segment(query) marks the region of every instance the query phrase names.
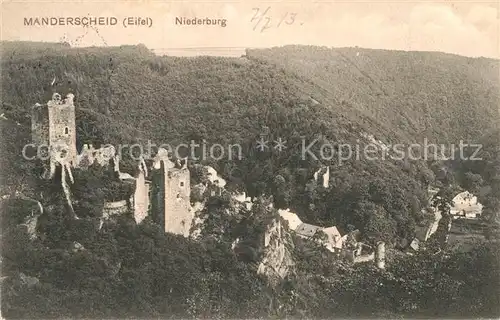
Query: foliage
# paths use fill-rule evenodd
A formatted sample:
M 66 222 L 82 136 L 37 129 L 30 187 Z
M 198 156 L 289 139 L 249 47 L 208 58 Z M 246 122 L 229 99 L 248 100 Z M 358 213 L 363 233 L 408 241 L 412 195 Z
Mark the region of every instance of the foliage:
M 87 237 L 83 251 L 73 252 L 60 249 L 61 244 L 66 243 L 66 232 L 60 233 L 52 232 L 54 239 L 45 239 L 45 244 L 53 244 L 47 247 L 38 241 L 32 242 L 26 240 L 22 243 L 17 239 L 3 244 L 3 256 L 23 264 L 16 266 L 40 280 L 42 286 L 32 289 L 21 286 L 11 286 L 8 280 L 3 283 L 4 301 L 1 312 L 7 317 L 49 317 L 54 314 L 60 317 L 86 317 L 149 316 L 153 314 L 169 317 L 211 317 L 238 318 L 244 316 L 259 316 L 259 300 L 264 286 L 247 265 L 237 261 L 229 246 L 218 242 L 208 241 L 200 244 L 191 242 L 183 237 L 163 233 L 158 225 L 149 223 L 139 226 L 129 223 L 125 218 L 105 227 L 104 232 L 97 233 L 94 239 Z M 4 267 L 3 274 L 16 278 L 15 268 L 8 274 Z M 67 225 L 64 230 L 75 229 Z M 28 308 L 24 301 L 31 301 Z

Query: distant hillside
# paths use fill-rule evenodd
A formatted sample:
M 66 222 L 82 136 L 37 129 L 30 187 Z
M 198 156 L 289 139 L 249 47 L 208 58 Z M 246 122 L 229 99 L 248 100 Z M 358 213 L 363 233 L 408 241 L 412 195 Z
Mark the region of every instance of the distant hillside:
M 62 45 L 19 43 L 4 43 L 2 55 L 2 111 L 9 121 L 18 121 L 21 126 L 7 125 L 21 131 L 23 139 L 29 140 L 29 110 L 34 103 L 47 101 L 55 90 L 60 93 L 74 92 L 77 109 L 78 144 L 131 143 L 150 139 L 157 144 L 189 143 L 190 139 L 225 145 L 237 143 L 242 145 L 245 159 L 238 161 L 206 161 L 238 187 L 244 187 L 250 195 L 273 194 L 279 207 L 289 207 L 298 211 L 304 221 L 326 225 L 353 225 L 374 234 L 372 238 L 385 237 L 387 241 L 412 237 L 414 224 L 422 218 L 420 208 L 425 205 L 425 191 L 434 178 L 425 163 L 416 161 L 374 161 L 350 159 L 340 166 L 335 159 L 322 161 L 301 158 L 302 137 L 311 142 L 316 139 L 336 143 L 367 144 L 366 133 L 386 143 L 403 143 L 426 137 L 441 141 L 455 141 L 460 138 L 474 138 L 495 125 L 499 83 L 492 76 L 494 60 L 473 59 L 441 54 L 396 52 L 356 49 L 335 50 L 311 47 L 291 47 L 258 51 L 251 50 L 242 58 L 199 57 L 195 58 L 157 57 L 144 46 L 132 46 L 109 48 L 72 48 Z M 288 142 L 286 151 L 258 153 L 255 141 L 266 131 L 269 141 L 281 136 Z M 325 165 L 331 165 L 332 179 L 328 188 L 306 186 L 314 171 Z M 10 181 L 15 186 L 21 165 L 5 160 L 4 181 Z M 16 150 L 14 142 L 3 138 L 6 150 Z M 22 145 L 18 145 L 17 155 L 21 154 Z M 237 176 L 230 177 L 236 166 Z
M 477 139 L 483 134 L 500 123 L 499 98 L 498 61 L 480 58 L 476 59 L 447 54 L 423 52 L 404 52 L 355 48 L 335 49 L 307 46 L 291 46 L 261 50 L 248 50 L 245 58 L 224 58 L 204 57 L 194 58 L 156 57 L 147 48 L 130 46 L 115 48 L 71 48 L 65 45 L 53 44 L 6 42 L 3 46 L 2 62 L 4 71 L 2 76 L 3 102 L 27 110 L 33 104 L 47 99 L 53 90 L 65 91 L 69 89 L 75 91 L 79 108 L 97 111 L 134 128 L 123 129 L 138 138 L 164 139 L 185 138 L 178 132 L 213 135 L 223 131 L 244 134 L 253 126 L 270 126 L 270 113 L 283 113 L 275 107 L 289 109 L 291 105 L 311 105 L 311 97 L 322 106 L 317 112 L 330 127 L 344 127 L 353 131 L 362 129 L 382 140 L 402 142 L 426 137 L 432 141 L 455 142 L 461 139 Z M 55 89 L 49 87 L 54 77 L 57 81 Z M 218 130 L 211 132 L 212 124 L 217 124 Z M 199 127 L 200 120 L 208 125 Z M 206 117 L 205 110 L 214 117 Z M 176 118 L 190 120 L 178 122 Z
M 327 113 L 323 108 L 313 108 L 309 94 L 296 91 L 302 81 L 273 67 L 239 58 L 222 58 L 206 57 L 194 58 L 156 57 L 143 47 L 97 48 L 67 48 L 49 47 L 45 50 L 33 49 L 26 43 L 24 54 L 18 54 L 19 44 L 10 50 L 9 46 L 4 46 L 2 86 L 4 91 L 3 102 L 16 106 L 21 110 L 27 111 L 36 102 L 42 102 L 50 97 L 52 91 L 74 91 L 79 110 L 96 111 L 123 125 L 120 134 L 129 133 L 134 137 L 166 140 L 183 139 L 190 134 L 196 134 L 217 140 L 222 132 L 239 139 L 238 135 L 259 134 L 262 126 L 271 126 L 278 116 L 285 119 L 292 106 L 302 106 L 293 110 L 295 118 L 300 112 L 316 112 L 316 119 L 323 115 L 327 118 L 328 124 L 347 126 L 361 120 L 348 114 Z M 54 88 L 49 85 L 55 76 L 57 82 Z M 303 134 L 301 127 L 295 130 Z
M 493 59 L 464 57 L 450 54 L 431 52 L 410 52 L 353 48 L 328 49 L 323 47 L 307 46 L 285 46 L 285 47 L 257 50 L 247 50 L 246 56 L 252 60 L 269 62 L 293 72 L 316 86 L 317 99 L 337 109 L 336 104 L 346 105 L 350 109 L 358 110 L 381 122 L 389 130 L 394 130 L 411 139 L 420 139 L 427 138 L 431 141 L 448 142 L 456 142 L 460 140 L 477 140 L 484 133 L 500 124 L 500 102 L 499 61 Z

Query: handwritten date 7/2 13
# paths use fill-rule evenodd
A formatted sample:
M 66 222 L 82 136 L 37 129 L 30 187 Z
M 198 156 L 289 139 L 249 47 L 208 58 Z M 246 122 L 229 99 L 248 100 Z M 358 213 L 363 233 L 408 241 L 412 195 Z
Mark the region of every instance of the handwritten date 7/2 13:
M 303 23 L 296 21 L 297 13 L 291 12 L 287 12 L 279 16 L 274 16 L 270 11 L 272 7 L 268 7 L 264 10 L 261 10 L 261 8 L 253 8 L 254 14 L 250 22 L 253 23 L 253 30 L 262 32 L 267 29 L 272 28 L 279 28 L 283 24 L 289 25 L 298 24 L 302 25 Z

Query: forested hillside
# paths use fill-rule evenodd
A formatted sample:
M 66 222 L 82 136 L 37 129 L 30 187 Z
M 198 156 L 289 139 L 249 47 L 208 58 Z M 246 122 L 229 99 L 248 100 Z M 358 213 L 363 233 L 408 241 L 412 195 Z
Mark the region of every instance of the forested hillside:
M 395 131 L 410 139 L 418 141 L 426 137 L 431 141 L 452 143 L 461 140 L 476 141 L 485 133 L 499 126 L 500 113 L 498 101 L 500 96 L 498 60 L 483 58 L 469 58 L 450 54 L 434 52 L 410 52 L 353 48 L 332 49 L 312 46 L 285 46 L 285 47 L 257 50 L 248 50 L 246 55 L 249 59 L 268 62 L 283 68 L 314 84 L 318 97 L 329 97 L 330 107 L 337 108 L 339 103 L 374 118 L 382 123 L 385 128 Z
M 239 189 L 258 199 L 272 195 L 275 208 L 291 208 L 303 221 L 323 226 L 338 226 L 340 230 L 359 229 L 366 244 L 384 240 L 391 250 L 405 248 L 415 235 L 415 227 L 427 218 L 421 211 L 426 207 L 428 186 L 486 188 L 485 207 L 493 218 L 498 212 L 499 165 L 498 61 L 468 58 L 438 53 L 416 53 L 360 49 L 331 49 L 301 46 L 249 51 L 241 58 L 199 57 L 195 58 L 157 57 L 142 45 L 111 48 L 77 48 L 56 44 L 11 42 L 2 44 L 1 195 L 19 191 L 46 204 L 44 238 L 33 241 L 7 217 L 28 217 L 30 209 L 2 204 L 2 256 L 2 271 L 11 277 L 4 284 L 2 311 L 10 317 L 108 317 L 115 316 L 224 318 L 280 316 L 305 317 L 493 316 L 498 313 L 498 243 L 479 245 L 473 253 L 452 253 L 437 250 L 402 259 L 382 273 L 370 266 L 348 267 L 314 246 L 297 244 L 297 269 L 280 287 L 270 289 L 265 279 L 257 279 L 252 264 L 241 261 L 231 249 L 231 241 L 217 241 L 210 236 L 197 242 L 163 233 L 161 227 L 150 221 L 138 226 L 126 217 L 98 232 L 94 220 L 68 221 L 61 209 L 60 200 L 40 195 L 57 190 L 58 183 L 41 183 L 36 174 L 37 164 L 23 159 L 20 151 L 30 140 L 30 107 L 48 101 L 54 92 L 75 94 L 78 148 L 85 144 L 167 143 L 173 145 L 190 141 L 242 145 L 244 159 L 203 160 L 228 180 L 227 190 Z M 488 161 L 479 163 L 378 159 L 318 160 L 301 158 L 302 141 L 320 141 L 311 150 L 318 155 L 320 142 L 365 146 L 375 139 L 387 144 L 421 142 L 424 138 L 441 143 L 457 143 L 461 139 L 486 145 L 482 153 Z M 97 172 L 75 174 L 89 184 L 73 190 L 82 200 L 80 217 L 97 217 L 105 194 L 95 190 L 114 186 L 101 180 L 107 177 Z M 224 198 L 214 197 L 207 213 L 212 224 L 230 230 L 233 225 L 221 212 L 236 212 Z M 280 137 L 287 141 L 287 149 L 258 151 L 255 143 L 263 134 L 270 142 Z M 328 187 L 310 181 L 314 172 L 329 165 L 331 176 Z M 19 272 L 38 278 L 40 283 L 28 289 Z M 276 214 L 275 210 L 262 211 L 246 213 L 254 216 Z M 76 240 L 86 249 L 70 249 Z

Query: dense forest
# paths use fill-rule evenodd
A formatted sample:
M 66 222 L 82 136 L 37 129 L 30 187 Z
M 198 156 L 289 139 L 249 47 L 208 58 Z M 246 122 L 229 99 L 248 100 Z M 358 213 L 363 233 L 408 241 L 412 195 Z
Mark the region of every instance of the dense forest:
M 262 223 L 275 216 L 278 208 L 291 208 L 306 222 L 324 226 L 336 225 L 342 230 L 359 229 L 365 242 L 373 244 L 383 239 L 395 253 L 409 245 L 417 226 L 425 222 L 428 186 L 440 187 L 447 200 L 454 190 L 467 189 L 478 193 L 485 208 L 485 218 L 494 226 L 500 209 L 500 130 L 498 61 L 427 52 L 400 52 L 354 48 L 338 49 L 298 46 L 249 51 L 241 58 L 199 57 L 195 58 L 157 57 L 142 45 L 111 48 L 74 48 L 58 44 L 2 42 L 2 180 L 1 195 L 19 193 L 42 202 L 46 208 L 39 231 L 45 236 L 32 241 L 26 232 L 16 227 L 33 209 L 25 204 L 8 201 L 2 203 L 2 272 L 4 276 L 2 314 L 12 318 L 41 317 L 150 317 L 239 318 L 300 316 L 317 317 L 433 317 L 440 316 L 491 317 L 499 314 L 499 251 L 495 235 L 469 252 L 452 251 L 436 241 L 436 248 L 412 256 L 400 255 L 382 272 L 369 265 L 352 266 L 339 261 L 317 246 L 295 238 L 295 271 L 278 286 L 270 286 L 266 279 L 256 275 L 254 268 L 259 255 L 258 240 L 250 244 L 246 255 L 235 254 L 230 244 L 244 233 L 263 233 Z M 54 92 L 75 94 L 78 148 L 84 144 L 155 143 L 174 144 L 206 141 L 223 145 L 240 144 L 246 157 L 239 160 L 203 160 L 228 180 L 228 190 L 246 191 L 254 199 L 273 199 L 274 209 L 255 205 L 252 212 L 242 212 L 224 196 L 208 198 L 207 221 L 202 238 L 195 241 L 164 233 L 151 219 L 138 226 L 126 215 L 98 230 L 96 223 L 104 201 L 116 196 L 114 177 L 98 168 L 74 174 L 82 183 L 73 187 L 74 196 L 81 199 L 77 214 L 85 219 L 74 221 L 66 217 L 57 182 L 43 182 L 37 177 L 38 163 L 21 160 L 22 146 L 30 141 L 30 107 L 48 100 Z M 365 160 L 351 159 L 345 161 L 301 159 L 302 139 L 366 145 L 371 142 L 367 134 L 386 144 L 422 142 L 424 138 L 436 143 L 457 143 L 461 140 L 483 144 L 482 161 Z M 256 141 L 262 136 L 271 141 L 283 136 L 288 146 L 283 152 L 257 152 Z M 328 165 L 332 176 L 328 188 L 310 181 L 313 173 Z M 74 241 L 85 249 L 74 249 Z M 25 284 L 36 277 L 34 286 Z

